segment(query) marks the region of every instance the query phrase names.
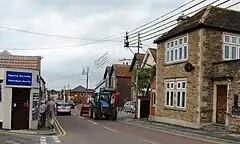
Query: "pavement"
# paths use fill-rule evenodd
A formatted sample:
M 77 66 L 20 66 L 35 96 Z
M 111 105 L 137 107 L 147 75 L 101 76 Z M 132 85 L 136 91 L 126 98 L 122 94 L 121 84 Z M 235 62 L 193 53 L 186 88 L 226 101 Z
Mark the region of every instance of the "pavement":
M 116 121 L 106 120 L 98 120 L 96 121 L 88 118 L 88 116 L 79 116 L 79 111 L 76 109 L 74 109 L 71 116 L 57 116 L 57 119 L 61 127 L 65 134 L 60 135 L 59 140 L 64 144 L 113 144 L 111 143 L 118 144 L 130 143 L 133 144 L 177 144 L 175 143 L 182 144 L 213 144 L 219 142 L 201 139 L 197 139 L 193 137 L 178 135 L 174 133 L 169 133 L 141 127 L 130 124 L 124 123 L 122 119 L 133 116 L 130 114 L 123 113 L 119 115 L 120 120 Z

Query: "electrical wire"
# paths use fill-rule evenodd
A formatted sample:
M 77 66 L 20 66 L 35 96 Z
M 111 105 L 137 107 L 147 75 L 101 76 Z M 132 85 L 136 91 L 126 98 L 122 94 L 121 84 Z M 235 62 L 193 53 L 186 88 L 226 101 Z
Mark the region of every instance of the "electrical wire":
M 166 21 L 167 20 L 168 20 L 180 14 L 182 14 L 182 13 L 195 7 L 208 0 L 202 0 L 196 4 L 194 4 L 194 5 L 183 10 L 177 13 L 162 20 L 147 27 L 143 29 L 136 31 L 138 32 L 131 33 L 129 32 L 128 34 L 129 38 L 136 37 L 131 35 L 136 35 L 141 32 L 141 31 L 146 30 L 154 26 Z
M 164 32 L 159 34 L 157 34 L 153 36 L 152 35 L 156 33 L 161 32 L 163 30 L 167 30 L 169 28 L 174 27 L 172 26 L 177 25 L 177 23 L 175 23 L 173 24 L 168 26 L 162 29 L 155 31 L 150 34 L 149 34 L 146 36 L 140 38 L 145 38 L 140 40 L 143 42 L 160 36 L 163 34 L 164 34 Z M 137 44 L 137 39 L 133 40 L 132 40 L 128 43 L 131 43 L 131 45 Z M 219 6 L 224 4 L 230 1 L 231 0 L 227 0 L 223 2 L 215 6 Z M 194 12 L 201 10 L 207 7 L 209 4 L 205 6 L 204 6 L 199 9 L 195 10 Z M 216 0 L 215 2 L 214 0 L 214 3 L 218 1 L 220 0 Z M 189 13 L 187 14 L 189 15 L 191 13 L 193 13 L 191 12 Z M 152 37 L 147 37 L 147 36 L 151 36 Z M 133 42 L 135 43 L 132 43 Z
M 159 19 L 164 17 L 170 14 L 183 7 L 197 0 L 192 0 L 187 3 L 182 5 L 181 5 L 178 7 L 163 15 L 155 19 L 140 26 L 129 31 L 129 33 L 130 33 L 141 28 L 146 26 L 154 22 L 159 20 Z
M 37 32 L 26 30 L 24 30 L 16 28 L 12 28 L 5 26 L 1 26 L 0 24 L 0 29 L 3 29 L 13 31 L 25 33 L 44 36 L 54 37 L 68 39 L 78 40 L 91 41 L 96 41 L 94 42 L 103 41 L 110 41 L 112 40 L 102 39 L 92 39 L 86 38 L 72 37 L 68 36 L 58 35 L 47 33 Z

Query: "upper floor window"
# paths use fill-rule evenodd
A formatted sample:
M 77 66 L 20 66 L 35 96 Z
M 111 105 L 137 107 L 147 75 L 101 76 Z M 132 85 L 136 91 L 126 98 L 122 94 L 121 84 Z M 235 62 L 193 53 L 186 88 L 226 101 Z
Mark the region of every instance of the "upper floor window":
M 185 36 L 168 42 L 165 44 L 165 63 L 171 63 L 185 61 L 188 59 L 188 38 L 189 37 Z
M 236 36 L 238 35 L 223 35 L 223 59 L 225 60 L 229 60 L 240 59 L 240 35 Z

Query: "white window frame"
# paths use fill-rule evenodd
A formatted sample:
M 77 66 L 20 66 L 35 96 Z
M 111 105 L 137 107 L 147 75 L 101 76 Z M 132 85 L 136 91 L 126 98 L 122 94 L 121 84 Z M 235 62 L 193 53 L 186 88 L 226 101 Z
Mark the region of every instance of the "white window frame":
M 186 106 L 187 92 L 187 81 L 185 80 L 176 80 L 176 107 L 179 108 L 184 108 L 185 110 Z M 184 106 L 182 106 L 183 94 L 184 93 L 185 93 Z M 178 94 L 180 91 L 180 102 L 178 106 Z M 185 83 L 185 87 L 183 87 L 183 83 Z M 180 83 L 180 87 L 178 87 L 179 85 Z
M 152 92 L 152 106 L 154 106 L 155 108 L 156 104 L 156 92 L 154 92 L 156 91 Z
M 175 39 L 172 40 L 165 43 L 165 62 L 166 64 L 170 64 L 174 63 L 183 62 L 188 60 L 188 51 L 189 47 L 188 44 L 189 40 L 188 35 L 185 35 L 185 36 Z M 173 59 L 171 59 L 171 51 L 173 51 Z M 181 55 L 181 60 L 180 57 L 180 47 L 182 52 Z M 185 54 L 184 49 L 186 46 L 186 52 Z M 185 37 L 187 41 L 185 43 L 184 41 Z M 181 39 L 182 43 L 180 45 L 180 41 Z M 184 58 L 184 56 L 186 53 L 186 58 Z M 176 51 L 177 53 L 174 52 Z M 173 42 L 173 46 L 172 44 Z
M 172 107 L 174 107 L 174 81 L 166 81 L 165 84 L 165 106 Z M 169 91 L 169 101 L 167 101 L 167 94 Z M 168 85 L 169 83 L 169 88 L 167 87 Z M 171 104 L 172 102 L 172 106 Z
M 222 39 L 223 43 L 222 50 L 223 48 L 223 54 L 222 56 L 223 60 L 229 60 L 240 59 L 240 35 L 231 34 L 227 34 L 223 33 Z M 228 46 L 229 46 L 229 52 L 228 50 L 229 56 L 229 58 L 225 58 L 225 53 L 226 55 L 225 51 L 225 47 Z M 236 47 L 236 58 L 233 59 L 232 56 L 233 56 L 232 53 L 232 48 L 235 47 Z M 232 40 L 233 37 L 236 37 L 236 43 L 233 43 Z M 228 36 L 229 38 L 229 42 L 225 41 L 225 37 Z

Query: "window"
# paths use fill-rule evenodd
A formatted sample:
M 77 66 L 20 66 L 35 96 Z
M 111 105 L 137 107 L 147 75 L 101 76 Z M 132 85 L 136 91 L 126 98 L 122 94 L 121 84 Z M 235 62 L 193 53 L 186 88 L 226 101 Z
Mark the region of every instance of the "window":
M 174 98 L 174 82 L 167 82 L 166 84 L 166 88 L 165 101 L 165 105 L 168 106 L 174 106 L 173 100 Z
M 168 63 L 172 63 L 182 61 L 186 61 L 188 58 L 188 38 L 189 37 L 186 36 L 182 37 L 178 39 L 176 39 L 166 43 L 165 46 L 166 44 L 165 53 L 165 62 Z
M 173 80 L 168 81 L 170 80 L 165 81 L 165 105 L 171 107 L 182 108 L 186 108 L 186 104 L 187 88 L 187 81 L 184 79 L 175 79 Z
M 176 96 L 176 107 L 181 108 L 185 108 L 186 106 L 186 81 L 177 81 Z
M 240 36 L 232 35 L 224 35 L 223 40 L 223 59 L 225 60 L 229 60 L 240 59 Z
M 156 104 L 156 93 L 154 92 L 152 92 L 152 105 L 155 106 Z

